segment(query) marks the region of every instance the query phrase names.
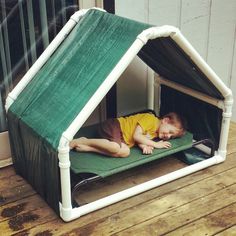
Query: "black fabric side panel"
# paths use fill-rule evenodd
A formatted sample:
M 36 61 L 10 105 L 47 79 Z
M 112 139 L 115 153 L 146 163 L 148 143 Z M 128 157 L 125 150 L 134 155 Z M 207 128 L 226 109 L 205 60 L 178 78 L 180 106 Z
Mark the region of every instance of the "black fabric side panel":
M 59 182 L 59 178 L 58 161 L 57 152 L 52 149 L 47 142 L 36 135 L 34 131 L 27 126 L 12 113 L 9 110 L 8 115 L 8 125 L 10 140 L 13 162 L 17 174 L 18 174 L 28 181 L 31 185 L 42 197 L 55 211 L 59 216 L 59 201 L 60 195 Z
M 177 112 L 187 119 L 188 127 L 189 131 L 194 134 L 193 135 L 196 140 L 200 140 L 206 138 L 211 138 L 215 144 L 218 149 L 220 135 L 222 116 L 222 111 L 214 106 L 211 105 L 189 96 L 172 89 L 162 85 L 161 90 L 161 107 L 160 111 L 161 115 L 163 115 L 171 111 Z
M 106 11 L 113 14 L 115 13 L 115 0 L 103 0 L 103 6 Z
M 185 52 L 169 37 L 165 38 L 158 38 L 153 40 L 149 40 L 147 44 L 141 49 L 138 55 L 143 61 L 147 64 L 156 72 L 165 78 L 169 80 L 180 84 L 219 99 L 223 99 L 223 97 L 215 86 L 201 71 L 197 66 Z

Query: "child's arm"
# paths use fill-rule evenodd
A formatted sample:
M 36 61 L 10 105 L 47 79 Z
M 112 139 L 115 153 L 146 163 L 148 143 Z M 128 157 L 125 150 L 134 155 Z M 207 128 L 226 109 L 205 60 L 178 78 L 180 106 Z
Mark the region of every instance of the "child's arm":
M 134 133 L 133 137 L 135 142 L 139 145 L 142 144 L 140 145 L 145 145 L 150 146 L 154 148 L 167 148 L 171 147 L 171 144 L 169 142 L 161 140 L 162 141 L 156 142 L 155 141 L 148 139 L 144 134 L 143 136 L 143 131 L 141 127 L 141 126 L 138 125 L 135 130 Z

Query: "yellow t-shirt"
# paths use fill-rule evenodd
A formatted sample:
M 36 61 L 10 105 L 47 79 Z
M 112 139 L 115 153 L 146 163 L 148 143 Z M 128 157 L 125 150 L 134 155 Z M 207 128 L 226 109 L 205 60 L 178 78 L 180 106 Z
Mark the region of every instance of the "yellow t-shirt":
M 135 143 L 133 137 L 134 132 L 138 124 L 143 130 L 143 134 L 147 136 L 147 138 L 152 139 L 157 137 L 158 136 L 157 131 L 160 124 L 160 120 L 154 115 L 150 113 L 140 113 L 142 114 L 137 114 L 126 117 L 122 117 L 118 118 L 123 136 L 124 140 L 129 147 L 133 147 Z

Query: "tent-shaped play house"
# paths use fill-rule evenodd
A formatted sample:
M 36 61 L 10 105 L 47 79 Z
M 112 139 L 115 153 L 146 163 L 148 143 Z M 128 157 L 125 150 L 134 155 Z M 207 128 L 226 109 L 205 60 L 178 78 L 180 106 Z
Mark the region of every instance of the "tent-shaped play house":
M 47 202 L 65 221 L 69 221 L 87 213 L 129 197 L 225 160 L 227 140 L 233 100 L 231 91 L 223 83 L 183 36 L 177 28 L 169 26 L 157 27 L 116 16 L 97 9 L 77 11 L 72 17 L 15 88 L 8 96 L 6 105 L 8 117 L 8 124 L 14 165 L 17 172 L 25 178 Z M 185 116 L 189 123 L 189 130 L 184 137 L 171 140 L 172 148 L 163 150 L 157 150 L 148 158 L 139 153 L 138 149 L 132 148 L 130 158 L 109 158 L 97 154 L 85 153 L 76 153 L 69 150 L 69 141 L 78 135 L 89 135 L 96 136 L 93 127 L 81 127 L 136 55 L 140 57 L 156 74 L 156 81 L 151 81 L 148 96 L 149 101 L 154 100 L 153 93 L 154 89 L 160 89 L 160 115 L 170 111 L 176 111 Z M 204 160 L 163 176 L 76 208 L 72 206 L 71 189 L 71 171 L 75 174 L 88 172 L 92 175 L 91 180 L 110 175 L 142 164 L 149 161 L 191 148 L 200 140 L 207 139 L 214 144 L 215 150 Z M 208 143 L 201 148 L 204 152 L 208 152 L 210 146 Z

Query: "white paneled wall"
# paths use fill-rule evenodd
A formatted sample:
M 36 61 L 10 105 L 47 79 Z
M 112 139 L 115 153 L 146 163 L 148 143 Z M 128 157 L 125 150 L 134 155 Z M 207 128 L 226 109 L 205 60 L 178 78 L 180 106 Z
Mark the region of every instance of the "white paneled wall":
M 117 0 L 115 3 L 116 14 L 140 21 L 145 22 L 159 26 L 167 24 L 177 26 L 184 35 L 224 82 L 227 86 L 231 88 L 234 93 L 234 99 L 235 101 L 233 113 L 233 120 L 236 121 L 236 0 L 154 0 Z M 118 111 L 128 111 L 133 110 L 137 107 L 141 108 L 145 107 L 146 101 L 135 98 L 141 96 L 145 97 L 145 85 L 142 84 L 142 93 L 134 84 L 133 78 L 135 74 L 140 76 L 136 79 L 141 81 L 143 76 L 147 75 L 147 69 L 142 73 L 136 72 L 146 67 L 136 62 L 124 73 L 125 80 L 119 81 L 118 88 Z M 127 87 L 134 90 L 134 96 L 129 99 L 120 96 Z M 135 108 L 129 105 L 129 100 L 135 99 Z M 127 83 L 133 85 L 128 87 Z
M 231 73 L 233 49 L 235 38 L 235 32 L 236 10 L 236 1 L 234 0 L 220 1 L 222 0 L 213 0 L 211 8 L 211 18 L 209 28 L 209 41 L 207 61 L 216 71 L 218 74 L 228 86 L 230 82 L 230 77 Z
M 231 74 L 230 85 L 229 85 L 232 90 L 233 90 L 234 100 L 233 115 L 233 119 L 231 120 L 236 121 L 236 29 L 235 31 L 234 40 L 235 38 L 234 45 L 234 53 L 232 57 L 232 65 Z
M 131 113 L 135 111 L 145 109 L 147 104 L 146 97 L 146 81 L 142 78 L 147 76 L 147 66 L 137 57 L 126 70 L 121 77 L 121 78 L 117 83 L 117 108 L 118 116 Z M 115 10 L 116 14 L 133 19 L 143 22 L 148 22 L 148 14 L 149 10 L 146 1 L 139 1 L 123 0 L 121 1 L 115 1 Z

